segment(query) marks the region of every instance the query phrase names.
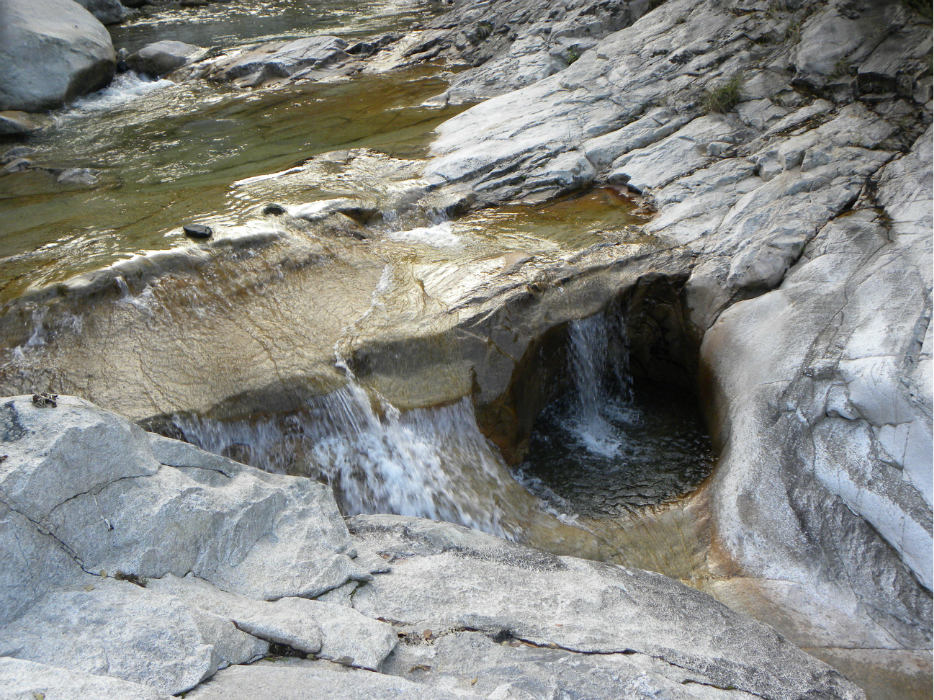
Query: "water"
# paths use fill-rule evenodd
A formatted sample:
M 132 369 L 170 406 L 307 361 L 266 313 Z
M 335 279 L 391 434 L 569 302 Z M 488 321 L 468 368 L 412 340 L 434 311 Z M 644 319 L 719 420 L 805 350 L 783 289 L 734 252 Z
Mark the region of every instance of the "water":
M 528 488 L 559 511 L 591 517 L 620 517 L 645 507 L 666 503 L 693 491 L 713 468 L 713 452 L 693 395 L 678 387 L 650 382 L 632 382 L 628 371 L 624 322 L 619 318 L 600 314 L 568 324 L 568 369 L 572 389 L 545 408 L 534 429 L 527 458 L 517 472 Z
M 132 52 L 149 43 L 168 38 L 204 47 L 226 47 L 247 40 L 261 42 L 325 34 L 342 36 L 346 38 L 396 31 L 435 15 L 443 7 L 442 3 L 406 0 L 227 0 L 190 8 L 154 5 L 142 8 L 127 21 L 109 28 L 116 48 L 126 48 Z
M 226 455 L 274 472 L 306 476 L 332 485 L 343 514 L 392 513 L 454 522 L 514 540 L 519 530 L 517 521 L 508 522 L 503 507 L 486 494 L 507 492 L 512 480 L 500 454 L 479 432 L 470 401 L 465 399 L 444 407 L 400 412 L 384 400 L 370 394 L 352 380 L 345 387 L 309 403 L 308 409 L 280 418 L 223 422 L 180 416 L 173 419 L 187 439 L 212 452 Z

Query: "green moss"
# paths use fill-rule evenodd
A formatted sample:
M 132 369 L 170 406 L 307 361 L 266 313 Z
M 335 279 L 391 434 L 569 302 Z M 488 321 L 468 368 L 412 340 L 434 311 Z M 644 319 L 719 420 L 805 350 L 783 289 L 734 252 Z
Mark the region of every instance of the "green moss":
M 740 101 L 743 80 L 741 76 L 735 75 L 727 81 L 712 89 L 705 91 L 702 104 L 705 113 L 709 113 L 713 112 L 724 113 L 731 111 Z

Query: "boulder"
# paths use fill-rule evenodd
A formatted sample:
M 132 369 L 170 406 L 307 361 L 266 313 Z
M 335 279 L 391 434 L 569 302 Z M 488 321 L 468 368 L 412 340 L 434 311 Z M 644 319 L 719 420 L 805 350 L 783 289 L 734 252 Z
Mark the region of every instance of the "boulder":
M 345 50 L 349 46 L 345 40 L 332 36 L 318 36 L 288 41 L 250 46 L 221 56 L 194 63 L 186 69 L 185 76 L 207 77 L 218 82 L 236 81 L 237 86 L 254 87 L 272 80 L 288 78 L 297 79 L 312 72 L 349 61 L 352 57 Z
M 123 4 L 118 0 L 75 0 L 99 20 L 103 24 L 107 25 L 112 24 L 116 24 L 122 21 L 126 18 L 126 10 Z
M 148 45 L 126 58 L 126 63 L 130 69 L 155 77 L 161 77 L 166 75 L 194 60 L 204 53 L 204 49 L 193 45 L 171 40 L 163 40 Z
M 16 111 L 8 111 L 4 112 L 0 112 L 0 136 L 26 136 L 37 132 L 41 127 L 24 113 Z
M 5 66 L 0 78 L 0 110 L 18 110 L 33 112 L 56 108 L 77 97 L 107 85 L 114 75 L 116 59 L 109 33 L 97 19 L 73 0 L 3 0 L 2 8 L 4 19 L 0 27 L 0 61 Z

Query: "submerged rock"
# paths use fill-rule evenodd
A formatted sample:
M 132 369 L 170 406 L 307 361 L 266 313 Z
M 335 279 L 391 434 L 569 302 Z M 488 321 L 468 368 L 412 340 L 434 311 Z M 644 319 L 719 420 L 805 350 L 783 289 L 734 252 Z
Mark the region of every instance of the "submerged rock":
M 0 136 L 26 136 L 34 133 L 40 130 L 40 125 L 29 119 L 25 113 L 14 111 L 8 111 L 4 112 L 0 112 Z
M 0 5 L 4 18 L 0 31 L 0 61 L 4 66 L 0 79 L 0 110 L 17 110 L 33 112 L 56 108 L 77 97 L 105 86 L 114 76 L 116 59 L 110 35 L 98 20 L 73 0 L 4 0 Z

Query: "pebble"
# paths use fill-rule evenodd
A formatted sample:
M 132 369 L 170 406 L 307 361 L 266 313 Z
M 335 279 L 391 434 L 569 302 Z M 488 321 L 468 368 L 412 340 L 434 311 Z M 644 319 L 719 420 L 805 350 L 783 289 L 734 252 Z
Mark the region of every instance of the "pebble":
M 211 228 L 207 226 L 199 224 L 188 224 L 183 227 L 185 235 L 191 238 L 202 239 L 206 239 L 212 236 L 213 232 Z

